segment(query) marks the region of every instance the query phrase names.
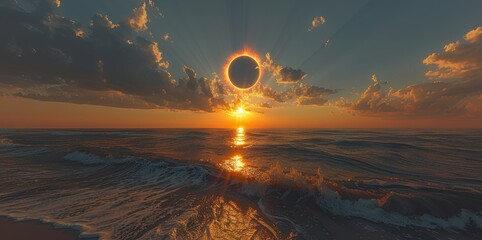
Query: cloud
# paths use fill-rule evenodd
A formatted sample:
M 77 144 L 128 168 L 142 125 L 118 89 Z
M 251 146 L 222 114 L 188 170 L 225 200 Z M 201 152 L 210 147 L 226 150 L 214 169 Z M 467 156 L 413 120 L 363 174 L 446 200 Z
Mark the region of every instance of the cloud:
M 303 79 L 307 74 L 301 70 L 299 69 L 294 69 L 290 67 L 283 67 L 279 73 L 280 78 L 278 80 L 279 83 L 290 83 L 297 82 Z
M 412 116 L 482 116 L 482 28 L 478 27 L 465 35 L 464 40 L 453 42 L 445 45 L 442 53 L 433 53 L 423 60 L 424 65 L 434 66 L 425 75 L 435 81 L 416 84 L 398 90 L 390 89 L 386 91 L 381 90 L 384 83 L 379 82 L 375 74 L 371 79 L 375 82 L 363 92 L 357 100 L 351 102 L 341 99 L 337 102 L 338 106 L 347 108 L 354 112 L 367 115 Z
M 260 107 L 265 108 L 272 108 L 272 105 L 269 103 L 267 102 L 265 102 L 261 104 Z
M 312 31 L 316 28 L 324 24 L 325 24 L 326 21 L 324 17 L 322 16 L 316 16 L 318 17 L 314 17 L 311 23 L 311 25 L 308 29 L 308 31 Z
M 287 103 L 291 101 L 295 101 L 299 105 L 316 105 L 321 106 L 328 102 L 326 96 L 336 93 L 337 91 L 321 87 L 301 83 L 290 87 L 284 90 L 278 91 L 268 86 L 264 86 L 260 84 L 251 89 L 252 93 L 256 93 L 261 95 L 263 97 L 271 100 L 277 103 Z
M 210 79 L 203 77 L 196 77 L 195 71 L 185 66 L 184 71 L 188 77 L 177 80 L 173 79 L 167 69 L 169 64 L 163 57 L 157 42 L 150 41 L 136 34 L 127 21 L 122 21 L 118 24 L 112 22 L 106 15 L 97 14 L 92 17 L 88 30 L 80 27 L 77 23 L 67 18 L 52 13 L 53 4 L 50 0 L 36 1 L 36 8 L 29 13 L 17 8 L 0 8 L 2 19 L 0 23 L 0 31 L 10 33 L 0 39 L 0 85 L 16 96 L 46 101 L 53 101 L 132 108 L 161 108 L 202 111 L 215 111 L 227 107 L 223 82 L 216 77 Z
M 167 42 L 174 43 L 174 42 L 170 36 L 169 33 L 165 33 L 167 34 L 164 34 L 162 38 L 163 38 L 163 40 Z
M 341 107 L 348 108 L 349 110 L 363 115 L 400 116 L 446 116 L 469 115 L 473 116 L 482 114 L 482 83 L 481 79 L 464 79 L 462 80 L 447 82 L 430 82 L 412 85 L 398 90 L 390 89 L 387 91 L 382 91 L 382 87 L 383 83 L 376 81 L 366 89 L 356 101 L 350 102 L 342 98 L 335 104 Z
M 482 78 L 482 27 L 479 27 L 465 34 L 464 41 L 457 41 L 445 45 L 443 53 L 433 53 L 423 60 L 424 65 L 434 65 L 435 69 L 427 72 L 426 76 L 431 79 L 460 78 Z
M 148 17 L 147 14 L 146 7 L 146 3 L 142 2 L 141 6 L 133 9 L 133 14 L 132 16 L 128 18 L 128 22 L 131 27 L 136 31 L 143 31 L 147 30 Z
M 300 81 L 308 75 L 300 69 L 294 69 L 290 67 L 284 67 L 276 64 L 273 60 L 268 52 L 265 56 L 266 60 L 261 64 L 263 68 L 269 72 L 274 76 L 277 78 L 277 82 L 280 83 L 295 83 Z
M 284 103 L 291 99 L 292 99 L 292 95 L 290 95 L 289 91 L 286 90 L 282 91 L 278 91 L 270 87 L 260 84 L 258 84 L 250 90 L 252 93 L 256 93 L 261 95 L 262 97 L 270 99 L 278 103 Z
M 316 105 L 321 106 L 328 102 L 326 98 L 326 96 L 336 93 L 336 91 L 334 90 L 316 86 L 312 86 L 305 84 L 302 83 L 292 88 L 292 90 L 297 100 L 296 100 L 299 105 Z
M 284 67 L 279 65 L 274 62 L 269 53 L 266 53 L 265 58 L 261 65 L 263 69 L 272 74 L 272 76 L 276 77 L 278 83 L 284 86 L 289 83 L 288 87 L 283 90 L 276 90 L 270 87 L 260 84 L 253 88 L 252 92 L 256 93 L 279 104 L 280 103 L 285 103 L 293 101 L 299 105 L 316 105 L 321 106 L 328 102 L 326 96 L 336 93 L 335 90 L 328 89 L 321 87 L 309 85 L 304 83 L 299 82 L 308 75 L 300 69 L 294 69 L 291 67 Z

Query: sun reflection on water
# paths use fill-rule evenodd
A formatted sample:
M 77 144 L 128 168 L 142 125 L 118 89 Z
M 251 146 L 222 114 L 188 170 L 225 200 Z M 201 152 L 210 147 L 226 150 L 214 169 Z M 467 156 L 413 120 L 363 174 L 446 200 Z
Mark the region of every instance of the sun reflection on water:
M 237 146 L 242 146 L 246 144 L 245 137 L 245 132 L 243 127 L 238 127 L 236 131 L 236 133 L 234 139 L 234 145 Z
M 243 158 L 241 155 L 235 155 L 229 159 L 225 160 L 223 166 L 224 168 L 230 171 L 239 172 L 244 169 L 245 165 Z
M 230 158 L 225 160 L 221 163 L 220 164 L 221 167 L 229 171 L 236 172 L 240 172 L 246 170 L 245 168 L 246 164 L 244 159 L 240 152 L 240 151 L 245 144 L 246 146 L 246 136 L 244 127 L 239 126 L 241 127 L 237 127 L 233 137 L 233 146 L 232 146 L 235 150 L 235 154 L 233 154 Z

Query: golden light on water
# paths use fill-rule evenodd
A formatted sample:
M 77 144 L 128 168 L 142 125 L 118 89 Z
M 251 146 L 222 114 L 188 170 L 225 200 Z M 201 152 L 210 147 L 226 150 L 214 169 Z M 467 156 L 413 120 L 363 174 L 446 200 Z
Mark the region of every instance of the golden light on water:
M 245 166 L 245 162 L 244 164 L 243 157 L 240 155 L 235 155 L 230 159 L 225 162 L 225 166 L 228 170 L 235 171 L 242 171 Z
M 244 134 L 244 128 L 242 127 L 238 127 L 237 129 L 237 133 L 239 134 L 243 133 L 241 134 Z
M 245 169 L 246 165 L 242 155 L 238 153 L 241 149 L 240 147 L 246 144 L 246 138 L 245 131 L 244 127 L 237 127 L 235 131 L 234 130 L 233 142 L 233 146 L 231 146 L 235 149 L 236 153 L 233 156 L 228 159 L 223 161 L 220 165 L 223 168 L 229 171 L 236 172 L 240 172 Z
M 234 141 L 233 141 L 235 146 L 242 146 L 246 144 L 245 137 L 245 132 L 243 127 L 238 127 L 236 131 L 235 138 L 234 136 Z

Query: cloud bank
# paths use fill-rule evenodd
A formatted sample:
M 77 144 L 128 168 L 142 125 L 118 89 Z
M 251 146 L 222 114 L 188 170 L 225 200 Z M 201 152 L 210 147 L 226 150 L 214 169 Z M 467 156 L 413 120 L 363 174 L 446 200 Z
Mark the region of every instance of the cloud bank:
M 148 40 L 138 35 L 137 32 L 146 29 L 148 20 L 144 3 L 133 11 L 133 16 L 117 24 L 112 22 L 106 15 L 97 14 L 92 17 L 89 27 L 85 29 L 72 20 L 55 14 L 52 10 L 56 5 L 57 1 L 45 0 L 43 1 L 32 1 L 35 10 L 28 12 L 18 8 L 0 7 L 0 31 L 8 34 L 0 39 L 0 86 L 14 91 L 14 95 L 31 99 L 132 108 L 161 108 L 202 111 L 213 111 L 226 108 L 227 104 L 223 96 L 224 92 L 222 82 L 216 78 L 210 79 L 196 76 L 195 72 L 187 66 L 183 69 L 188 77 L 177 80 L 173 79 L 167 69 L 169 64 L 163 57 L 157 42 Z
M 133 9 L 130 16 L 116 23 L 110 20 L 107 15 L 95 14 L 86 28 L 65 17 L 57 15 L 53 10 L 59 5 L 61 1 L 41 0 L 31 2 L 33 6 L 32 11 L 26 11 L 18 6 L 0 7 L 0 31 L 10 33 L 0 40 L 0 89 L 8 89 L 9 95 L 37 100 L 96 105 L 125 108 L 186 110 L 211 112 L 231 109 L 241 100 L 237 98 L 245 93 L 236 93 L 216 76 L 208 78 L 197 75 L 194 69 L 184 65 L 185 78 L 174 79 L 169 72 L 169 62 L 163 57 L 162 46 L 157 42 L 144 38 L 140 34 L 148 29 L 149 18 L 148 11 L 154 6 L 152 1 L 143 1 L 139 7 Z M 276 64 L 268 52 L 262 67 L 274 77 L 279 85 L 274 88 L 261 84 L 247 92 L 261 98 L 259 102 L 250 103 L 253 108 L 270 108 L 274 105 L 290 104 L 322 106 L 328 102 L 327 97 L 337 91 L 316 86 L 312 86 L 301 82 L 307 75 L 303 70 Z M 167 33 L 161 40 L 173 42 Z
M 337 102 L 337 106 L 345 107 L 357 113 L 369 115 L 389 114 L 393 115 L 418 116 L 429 115 L 434 116 L 458 116 L 462 115 L 475 116 L 482 116 L 482 28 L 478 27 L 466 34 L 463 40 L 450 43 L 445 46 L 443 52 L 431 54 L 423 60 L 423 64 L 434 67 L 426 73 L 427 77 L 436 81 L 412 85 L 398 90 L 390 89 L 382 92 L 382 85 L 374 75 L 373 79 L 374 83 L 365 90 L 357 100 L 349 102 L 342 99 Z
M 311 105 L 322 106 L 329 101 L 325 98 L 332 94 L 336 93 L 337 91 L 321 87 L 300 83 L 283 90 L 279 91 L 267 86 L 259 85 L 255 86 L 251 91 L 254 93 L 260 94 L 263 97 L 271 100 L 277 103 L 287 103 L 293 101 L 299 105 Z M 271 104 L 269 104 L 269 108 L 271 108 Z

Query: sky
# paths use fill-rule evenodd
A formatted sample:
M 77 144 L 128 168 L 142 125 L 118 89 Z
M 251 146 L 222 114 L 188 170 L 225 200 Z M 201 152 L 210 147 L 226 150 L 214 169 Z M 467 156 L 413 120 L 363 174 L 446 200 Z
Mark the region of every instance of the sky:
M 455 1 L 451 0 L 352 0 L 281 1 L 117 0 L 0 0 L 0 128 L 230 128 L 240 124 L 253 128 L 482 128 L 482 2 L 478 0 Z M 225 73 L 230 59 L 239 54 L 248 54 L 258 61 L 262 76 L 256 85 L 248 90 L 240 90 L 233 87 Z M 239 107 L 245 108 L 243 116 L 234 114 Z

